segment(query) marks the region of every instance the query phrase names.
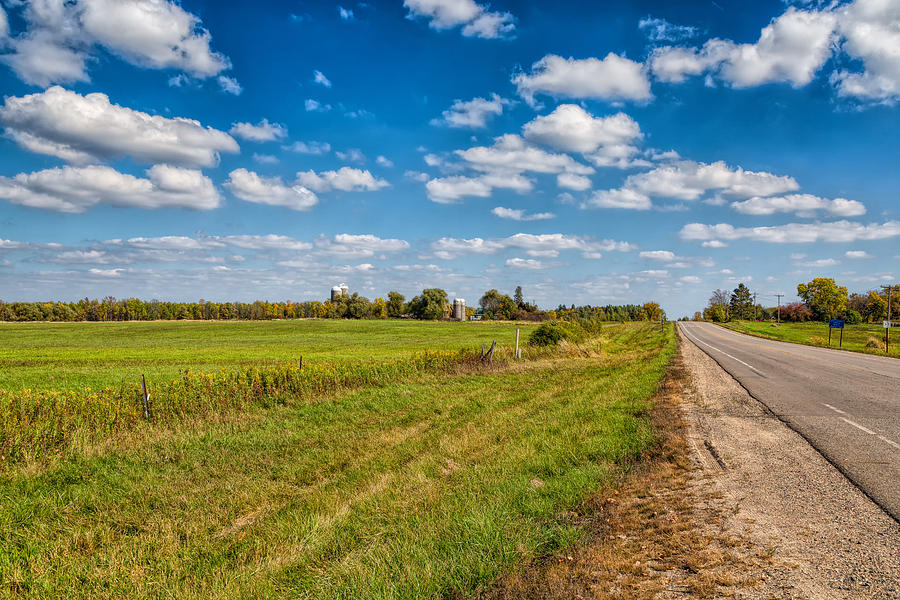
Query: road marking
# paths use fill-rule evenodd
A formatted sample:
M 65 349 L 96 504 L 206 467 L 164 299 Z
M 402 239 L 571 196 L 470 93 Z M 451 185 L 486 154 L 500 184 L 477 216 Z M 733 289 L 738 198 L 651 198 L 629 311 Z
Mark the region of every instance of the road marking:
M 838 417 L 843 421 L 854 427 L 855 427 L 871 435 L 878 435 L 874 431 L 867 429 L 867 428 L 844 417 Z
M 875 436 L 880 440 L 890 445 L 900 451 L 900 444 L 893 441 L 846 418 L 840 416 L 840 419 L 853 426 L 871 435 Z M 827 403 L 821 403 L 826 407 L 840 414 L 849 416 L 849 414 Z
M 892 446 L 898 450 L 900 450 L 900 444 L 897 443 L 881 435 L 876 436 L 882 441 L 883 441 Z
M 760 371 L 751 365 L 725 352 L 720 349 L 713 346 L 696 338 L 691 335 L 689 335 L 685 331 L 685 335 L 688 335 L 688 337 L 694 341 L 702 344 L 744 365 L 759 375 L 764 376 Z

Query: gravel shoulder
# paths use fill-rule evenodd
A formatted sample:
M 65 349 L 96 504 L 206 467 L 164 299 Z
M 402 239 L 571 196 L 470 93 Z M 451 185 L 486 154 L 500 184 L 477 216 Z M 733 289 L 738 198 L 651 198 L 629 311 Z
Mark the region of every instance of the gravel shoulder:
M 721 533 L 749 541 L 772 557 L 771 563 L 760 567 L 755 587 L 738 591 L 737 596 L 751 598 L 864 598 L 879 599 L 900 598 L 900 525 L 864 495 L 799 435 L 784 425 L 715 362 L 684 336 L 680 336 L 682 360 L 688 376 L 682 408 L 688 423 L 686 437 L 695 466 L 690 485 L 700 504 L 696 510 L 717 516 Z

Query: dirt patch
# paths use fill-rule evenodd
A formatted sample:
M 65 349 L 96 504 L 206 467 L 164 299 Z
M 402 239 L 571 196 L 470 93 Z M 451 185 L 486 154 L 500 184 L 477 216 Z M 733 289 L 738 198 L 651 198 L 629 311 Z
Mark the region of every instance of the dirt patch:
M 742 591 L 758 587 L 759 573 L 774 564 L 769 552 L 759 552 L 752 544 L 720 527 L 724 520 L 719 507 L 698 497 L 706 492 L 695 487 L 692 482 L 695 461 L 686 435 L 688 422 L 681 407 L 688 377 L 680 355 L 670 368 L 650 417 L 660 438 L 653 450 L 633 467 L 616 488 L 593 496 L 571 517 L 585 533 L 580 542 L 565 552 L 542 559 L 508 575 L 475 597 L 483 600 L 620 598 L 625 599 L 735 597 Z

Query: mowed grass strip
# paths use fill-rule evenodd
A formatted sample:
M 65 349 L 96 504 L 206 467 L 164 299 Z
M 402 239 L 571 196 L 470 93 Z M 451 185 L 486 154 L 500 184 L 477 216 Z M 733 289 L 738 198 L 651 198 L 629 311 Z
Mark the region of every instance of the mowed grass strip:
M 731 330 L 771 339 L 814 346 L 828 347 L 829 332 L 827 323 L 812 322 L 800 323 L 782 323 L 774 325 L 769 322 L 741 321 L 733 321 L 720 324 Z M 884 329 L 881 324 L 859 324 L 855 325 L 844 325 L 842 349 L 885 356 Z M 900 334 L 894 329 L 891 336 L 889 356 L 900 357 Z M 838 348 L 841 332 L 837 328 L 831 331 L 831 347 Z
M 250 423 L 218 423 L 201 432 L 170 437 L 99 457 L 72 458 L 38 473 L 23 470 L 6 474 L 0 481 L 0 592 L 35 598 L 159 598 L 429 598 L 470 593 L 526 560 L 568 545 L 579 535 L 565 512 L 613 479 L 654 440 L 646 414 L 675 344 L 671 328 L 633 325 L 611 328 L 601 357 L 559 359 L 497 372 L 425 378 L 416 382 L 347 392 L 323 402 L 298 406 L 280 406 L 256 413 Z
M 502 322 L 427 322 L 396 320 L 291 320 L 287 321 L 250 321 L 62 323 L 0 323 L 0 389 L 96 390 L 128 383 L 139 383 L 143 373 L 151 383 L 173 380 L 186 370 L 209 371 L 240 366 L 259 366 L 302 358 L 313 361 L 372 360 L 410 356 L 425 350 L 473 349 L 496 338 L 498 343 L 513 344 L 518 327 L 524 340 L 535 324 Z

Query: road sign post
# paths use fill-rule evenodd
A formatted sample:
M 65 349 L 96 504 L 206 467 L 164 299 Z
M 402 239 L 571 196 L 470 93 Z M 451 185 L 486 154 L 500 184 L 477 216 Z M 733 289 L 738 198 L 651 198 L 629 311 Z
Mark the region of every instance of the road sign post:
M 842 337 L 845 321 L 840 319 L 830 319 L 828 324 L 829 326 L 829 337 L 828 344 L 830 347 L 831 343 L 832 329 L 840 329 L 840 338 L 839 347 L 842 347 Z

